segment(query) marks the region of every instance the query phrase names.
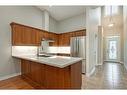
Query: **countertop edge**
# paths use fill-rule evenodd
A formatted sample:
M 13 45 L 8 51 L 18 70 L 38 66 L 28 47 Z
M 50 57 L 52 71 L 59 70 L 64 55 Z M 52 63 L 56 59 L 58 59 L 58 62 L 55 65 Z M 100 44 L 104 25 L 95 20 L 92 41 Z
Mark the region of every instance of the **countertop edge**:
M 12 57 L 20 59 L 22 59 L 35 62 L 47 65 L 60 68 L 64 68 L 71 65 L 83 60 L 84 59 L 80 58 L 73 62 L 63 65 L 58 65 L 57 63 L 57 65 L 46 62 L 35 60 L 31 58 L 22 57 L 20 56 L 16 56 L 12 55 Z

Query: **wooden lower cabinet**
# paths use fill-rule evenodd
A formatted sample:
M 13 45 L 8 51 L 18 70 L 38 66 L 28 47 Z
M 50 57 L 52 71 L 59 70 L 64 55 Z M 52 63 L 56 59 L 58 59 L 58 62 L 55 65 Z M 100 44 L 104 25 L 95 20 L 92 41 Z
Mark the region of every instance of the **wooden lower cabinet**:
M 25 60 L 21 60 L 21 72 L 23 76 L 30 78 L 31 77 L 30 73 L 31 75 L 31 71 L 30 68 L 31 70 L 30 65 L 30 61 Z
M 39 85 L 42 86 L 44 86 L 44 76 L 43 78 L 44 74 L 44 65 L 42 64 L 37 63 L 33 62 L 31 62 L 31 67 L 30 65 L 31 71 L 30 75 L 31 73 L 30 77 L 31 76 L 30 78 Z
M 68 88 L 69 89 L 71 85 L 71 77 L 70 79 L 71 76 L 69 72 L 70 68 L 71 67 L 62 68 L 64 69 L 59 68 L 46 65 L 45 68 L 45 76 L 46 88 L 49 89 L 67 89 Z
M 22 58 L 21 63 L 22 65 L 21 66 L 22 78 L 29 83 L 35 88 L 42 89 L 81 89 L 82 80 L 81 69 L 81 64 L 82 66 L 81 62 L 78 62 L 72 65 L 68 66 L 64 68 L 59 68 L 47 65 L 40 63 L 24 60 Z

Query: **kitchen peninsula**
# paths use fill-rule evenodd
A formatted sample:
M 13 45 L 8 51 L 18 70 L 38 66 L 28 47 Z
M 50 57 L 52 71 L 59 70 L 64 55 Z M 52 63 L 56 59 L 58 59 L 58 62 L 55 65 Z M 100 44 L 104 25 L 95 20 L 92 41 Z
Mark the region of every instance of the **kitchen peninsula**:
M 35 55 L 36 56 L 25 55 L 27 56 L 23 55 L 19 56 L 20 55 L 13 55 L 13 57 L 21 59 L 21 75 L 23 79 L 24 79 L 34 87 L 36 88 L 43 89 L 81 89 L 82 80 L 81 71 L 81 64 L 82 66 L 81 60 L 83 59 L 79 58 L 69 57 L 61 56 L 43 57 L 38 57 Z
M 13 54 L 12 52 L 12 57 L 20 60 L 21 64 L 21 77 L 27 82 L 35 88 L 42 89 L 81 89 L 82 79 L 82 58 L 73 57 L 61 56 L 56 55 L 39 57 L 36 53 L 33 55 L 27 54 L 29 50 L 29 49 L 25 51 L 23 51 L 27 53 L 25 54 L 21 54 L 20 52 L 16 54 Z M 57 46 L 61 45 L 59 39 L 60 34 L 53 33 L 43 30 L 28 26 L 16 23 L 12 22 L 14 23 L 11 23 L 12 33 L 12 47 L 19 46 L 26 46 L 30 47 L 32 46 L 36 47 L 40 46 L 42 39 L 51 39 L 55 42 L 49 44 L 52 46 Z M 67 45 L 70 43 L 67 41 L 66 40 L 67 44 L 61 44 L 63 45 Z M 78 36 L 80 34 L 82 34 L 82 32 L 78 32 Z

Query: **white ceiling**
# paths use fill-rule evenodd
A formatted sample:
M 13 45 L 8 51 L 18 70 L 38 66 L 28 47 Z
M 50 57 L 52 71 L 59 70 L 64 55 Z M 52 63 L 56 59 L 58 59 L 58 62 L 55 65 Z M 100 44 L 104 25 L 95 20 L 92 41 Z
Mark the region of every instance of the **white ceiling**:
M 83 6 L 37 6 L 38 8 L 42 10 L 42 11 L 47 10 L 52 17 L 58 21 L 66 19 L 70 17 L 72 17 L 76 15 L 78 15 L 84 13 L 85 13 L 85 8 L 87 7 Z

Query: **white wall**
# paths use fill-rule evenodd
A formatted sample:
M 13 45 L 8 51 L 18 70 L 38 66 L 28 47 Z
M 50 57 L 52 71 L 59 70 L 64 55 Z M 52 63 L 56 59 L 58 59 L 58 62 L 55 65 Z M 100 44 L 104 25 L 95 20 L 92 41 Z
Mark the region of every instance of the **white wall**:
M 45 27 L 44 26 L 43 21 L 44 21 L 43 17 L 43 13 L 39 10 L 34 7 L 22 6 L 16 6 L 18 7 L 14 6 L 13 7 L 11 6 L 0 6 L 0 78 L 3 77 L 13 74 L 21 72 L 20 71 L 20 65 L 19 65 L 17 60 L 15 59 L 13 60 L 11 56 L 11 29 L 9 24 L 13 21 L 16 22 L 27 25 L 39 28 L 41 29 Z
M 127 6 L 124 6 L 123 9 L 123 16 L 124 20 L 123 18 L 124 24 L 124 64 L 127 69 Z
M 85 13 L 78 15 L 64 20 L 60 21 L 59 22 L 57 27 L 58 29 L 56 30 L 60 33 L 68 32 L 77 30 L 81 29 L 85 29 L 86 24 L 85 21 L 86 23 L 86 18 Z
M 49 19 L 49 31 L 51 32 L 58 33 L 57 28 L 58 28 L 57 24 L 58 26 L 57 22 L 58 23 L 55 19 L 50 16 Z
M 95 69 L 96 62 L 96 58 L 97 56 L 95 52 L 97 49 L 95 47 L 96 43 L 96 39 L 97 40 L 95 36 L 98 31 L 98 27 L 101 23 L 101 11 L 100 7 L 95 9 L 88 8 L 86 11 L 86 30 L 87 28 L 86 35 L 87 33 L 86 38 L 86 44 L 87 42 L 86 47 L 86 75 L 88 76 L 92 74 L 90 73 L 93 73 Z

